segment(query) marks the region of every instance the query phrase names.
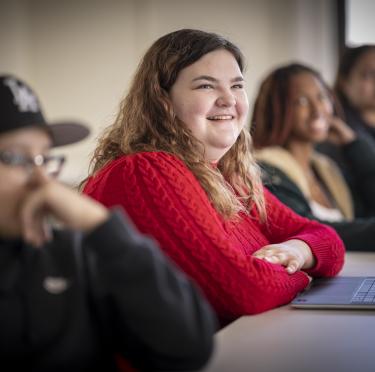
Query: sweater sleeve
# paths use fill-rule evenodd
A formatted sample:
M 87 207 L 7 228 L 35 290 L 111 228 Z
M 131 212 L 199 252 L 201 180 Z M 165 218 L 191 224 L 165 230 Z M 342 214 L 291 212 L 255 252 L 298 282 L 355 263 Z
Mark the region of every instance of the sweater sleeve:
M 276 243 L 293 239 L 298 239 L 303 241 L 308 244 L 316 260 L 316 265 L 311 269 L 305 271 L 313 276 L 334 276 L 341 270 L 344 262 L 344 257 L 345 249 L 342 241 L 335 231 L 330 227 L 303 217 L 297 214 L 291 209 L 281 202 L 266 189 L 265 194 L 267 209 L 267 214 L 266 233 L 272 243 Z
M 122 205 L 141 232 L 151 235 L 157 239 L 162 249 L 189 275 L 196 280 L 219 315 L 221 319 L 232 320 L 241 315 L 258 313 L 289 302 L 308 285 L 308 278 L 302 271 L 289 275 L 284 268 L 247 255 L 228 237 L 222 222 L 196 178 L 186 167 L 184 163 L 173 156 L 165 153 L 140 153 L 122 158 L 120 162 L 108 167 L 100 176 L 88 183 L 84 191 L 107 206 Z M 307 237 L 313 241 L 313 232 Z M 340 247 L 334 236 L 332 240 Z M 317 243 L 316 251 L 320 251 Z

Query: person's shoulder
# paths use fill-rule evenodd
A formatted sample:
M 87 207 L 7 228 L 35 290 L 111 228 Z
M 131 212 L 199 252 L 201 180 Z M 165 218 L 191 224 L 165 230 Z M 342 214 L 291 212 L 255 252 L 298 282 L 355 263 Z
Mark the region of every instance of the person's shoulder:
M 144 152 L 139 152 L 127 155 L 124 155 L 122 161 L 125 162 L 132 162 L 147 161 L 153 163 L 167 163 L 171 164 L 182 163 L 182 161 L 177 155 L 163 151 L 142 151 Z
M 271 163 L 266 161 L 260 160 L 258 164 L 261 170 L 262 182 L 266 187 L 271 186 L 278 187 L 288 185 L 295 185 L 295 181 L 293 181 L 292 177 L 287 173 L 285 169 L 280 167 L 276 164 Z M 290 168 L 293 169 L 293 167 Z
M 322 167 L 327 169 L 331 171 L 338 172 L 339 167 L 335 160 L 328 156 L 316 150 L 313 154 L 313 162 L 314 166 L 318 167 Z
M 191 172 L 186 165 L 177 155 L 161 151 L 151 151 L 149 152 L 139 152 L 132 154 L 123 156 L 122 158 L 118 160 L 118 163 L 114 164 L 114 169 L 121 168 L 127 173 L 135 172 L 140 173 L 154 172 L 154 174 L 160 173 L 168 176 L 171 175 L 178 177 L 182 175 L 185 176 Z
M 121 156 L 120 158 L 114 160 L 100 171 L 92 178 L 90 179 L 85 188 L 85 191 L 98 188 L 99 185 L 106 184 L 118 184 L 119 182 L 128 184 L 144 182 L 140 180 L 153 180 L 156 182 L 171 182 L 175 184 L 182 182 L 183 184 L 196 182 L 195 176 L 183 161 L 176 155 L 161 151 L 151 151 L 149 152 L 139 152 Z
M 102 181 L 100 180 L 116 177 L 121 177 L 132 173 L 137 170 L 141 170 L 146 171 L 152 168 L 174 168 L 178 167 L 181 168 L 186 167 L 182 161 L 176 156 L 172 154 L 160 151 L 147 151 L 139 152 L 122 155 L 108 163 L 93 176 L 89 178 L 85 186 L 86 191 L 89 184 L 92 185 Z
M 255 159 L 259 162 L 266 163 L 280 169 L 283 169 L 285 165 L 290 166 L 294 166 L 295 160 L 289 151 L 279 146 L 271 146 L 273 147 L 268 147 L 258 150 L 254 152 Z
M 113 171 L 119 168 L 127 167 L 132 166 L 147 166 L 145 165 L 158 167 L 163 166 L 175 167 L 180 166 L 185 166 L 181 159 L 179 159 L 176 155 L 162 151 L 144 151 L 130 154 L 123 155 L 107 164 L 103 171 Z

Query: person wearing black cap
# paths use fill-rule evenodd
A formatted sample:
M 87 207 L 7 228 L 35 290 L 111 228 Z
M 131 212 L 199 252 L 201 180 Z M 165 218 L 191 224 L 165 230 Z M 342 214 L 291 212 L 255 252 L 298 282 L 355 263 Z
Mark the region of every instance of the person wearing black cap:
M 36 95 L 29 86 L 14 76 L 0 76 L 0 329 L 0 369 L 8 371 L 23 368 L 34 371 L 109 371 L 118 369 L 129 370 L 190 370 L 200 368 L 209 360 L 213 347 L 213 335 L 216 329 L 216 319 L 209 305 L 202 295 L 200 289 L 160 252 L 155 242 L 137 232 L 122 210 L 108 210 L 95 201 L 68 188 L 54 179 L 63 165 L 63 158 L 49 154 L 50 147 L 75 143 L 87 136 L 89 130 L 77 123 L 47 123 Z M 57 222 L 59 227 L 50 228 Z

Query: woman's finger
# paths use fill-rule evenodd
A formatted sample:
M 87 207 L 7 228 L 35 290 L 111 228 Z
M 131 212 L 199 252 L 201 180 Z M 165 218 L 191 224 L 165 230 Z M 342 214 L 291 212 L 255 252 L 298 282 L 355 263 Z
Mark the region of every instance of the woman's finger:
M 286 266 L 286 269 L 289 274 L 292 274 L 299 270 L 301 265 L 299 261 L 295 259 L 291 259 Z
M 286 264 L 290 261 L 290 257 L 287 253 L 280 251 L 276 253 L 275 256 L 277 256 L 277 257 L 282 264 Z
M 20 210 L 20 217 L 22 228 L 23 237 L 26 241 L 34 246 L 41 246 L 45 241 L 48 237 L 48 232 L 46 232 L 45 221 L 45 214 L 43 210 L 42 202 L 40 196 L 38 192 L 34 192 L 26 198 L 23 203 Z
M 277 264 L 281 262 L 280 261 L 278 257 L 274 255 L 272 256 L 265 256 L 264 259 L 265 260 L 271 263 Z
M 32 221 L 29 223 L 28 228 L 28 234 L 29 240 L 27 241 L 35 247 L 39 247 L 43 244 L 45 237 L 43 223 L 43 217 L 40 213 L 36 213 L 33 217 Z

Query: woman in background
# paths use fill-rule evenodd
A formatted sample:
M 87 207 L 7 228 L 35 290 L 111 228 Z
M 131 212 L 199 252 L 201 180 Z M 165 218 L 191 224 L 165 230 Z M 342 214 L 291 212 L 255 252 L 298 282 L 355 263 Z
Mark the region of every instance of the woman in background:
M 363 146 L 371 148 L 373 155 L 367 159 L 369 165 L 373 164 L 373 171 L 375 174 L 375 45 L 363 45 L 356 47 L 350 47 L 346 49 L 340 59 L 338 71 L 335 84 L 335 91 L 344 112 L 344 120 L 348 125 L 358 136 L 362 137 Z M 360 178 L 354 177 L 358 172 L 355 165 L 353 165 L 346 155 L 346 148 L 325 142 L 318 147 L 319 151 L 323 152 L 335 160 L 341 169 L 351 189 L 353 197 L 355 201 L 355 210 L 357 216 L 375 216 L 375 193 L 371 193 L 363 192 L 362 186 L 366 179 L 367 174 L 362 174 Z
M 107 206 L 122 205 L 141 231 L 156 238 L 165 251 L 184 271 L 198 282 L 219 316 L 222 325 L 242 315 L 259 313 L 290 302 L 309 282 L 308 276 L 333 276 L 342 268 L 344 252 L 342 242 L 330 228 L 300 217 L 282 204 L 263 188 L 258 170 L 251 153 L 251 138 L 244 127 L 248 117 L 248 103 L 243 75 L 244 60 L 241 53 L 235 45 L 217 34 L 197 30 L 183 29 L 166 35 L 157 40 L 145 54 L 135 75 L 128 94 L 122 102 L 117 119 L 101 138 L 93 158 L 93 173 L 85 185 L 84 192 Z
M 336 164 L 328 157 L 315 151 L 315 146 L 329 138 L 337 144 L 345 148 L 347 158 L 351 161 L 359 179 L 363 178 L 363 189 L 372 194 L 375 187 L 374 177 L 373 166 L 366 162 L 371 161 L 372 153 L 361 138 L 334 113 L 334 102 L 332 94 L 318 72 L 311 68 L 300 64 L 291 64 L 274 69 L 261 84 L 255 103 L 252 118 L 252 132 L 257 161 L 261 162 L 264 174 L 264 182 L 279 199 L 300 215 L 326 223 L 334 227 L 343 240 L 348 250 L 374 250 L 375 230 L 375 218 L 354 219 L 352 196 L 345 180 Z
M 335 90 L 345 113 L 345 121 L 355 132 L 360 133 L 367 137 L 371 137 L 375 142 L 375 45 L 364 45 L 357 47 L 347 48 L 340 60 L 338 72 L 335 85 Z

